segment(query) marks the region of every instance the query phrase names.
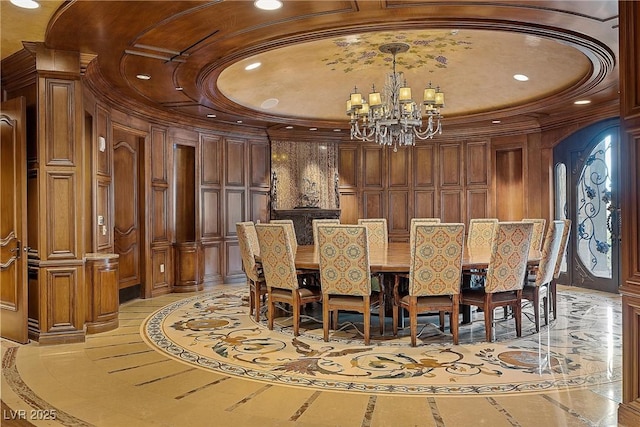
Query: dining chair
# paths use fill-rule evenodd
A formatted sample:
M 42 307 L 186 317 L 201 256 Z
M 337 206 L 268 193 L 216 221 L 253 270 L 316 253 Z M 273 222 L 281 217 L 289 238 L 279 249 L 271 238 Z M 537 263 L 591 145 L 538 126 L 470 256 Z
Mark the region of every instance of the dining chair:
M 467 239 L 467 248 L 490 248 L 491 246 L 495 228 L 498 223 L 498 219 L 492 218 L 475 218 L 469 220 L 469 227 Z
M 522 290 L 527 269 L 528 257 L 533 224 L 520 222 L 499 222 L 496 226 L 491 245 L 491 249 L 484 287 L 477 288 L 463 289 L 460 298 L 460 304 L 470 305 L 482 308 L 484 314 L 486 341 L 492 342 L 493 318 L 494 309 L 498 307 L 511 307 L 514 314 L 516 326 L 516 336 L 521 337 L 521 312 Z
M 372 218 L 370 219 L 358 219 L 358 225 L 363 225 L 367 227 L 368 238 L 368 242 L 370 247 L 375 247 L 379 248 L 384 247 L 388 244 L 388 231 L 387 222 L 386 218 Z
M 292 249 L 294 254 L 296 253 L 298 244 L 297 242 L 297 238 L 293 221 L 290 219 L 275 220 L 269 220 L 269 223 L 274 224 L 281 224 L 285 225 L 287 236 L 291 244 Z
M 445 224 L 423 224 L 417 223 L 412 226 L 414 237 L 410 247 L 410 261 L 408 295 L 400 297 L 399 290 L 399 275 L 395 278 L 393 309 L 393 333 L 397 336 L 398 322 L 398 307 L 409 310 L 411 341 L 411 345 L 416 347 L 417 335 L 417 314 L 423 312 L 436 311 L 440 313 L 440 328 L 444 331 L 444 312 L 450 312 L 450 328 L 453 338 L 453 343 L 458 345 L 458 327 L 460 286 L 462 273 L 462 257 L 464 245 L 464 224 L 449 223 Z
M 259 321 L 260 317 L 261 299 L 267 294 L 267 290 L 261 264 L 256 261 L 256 256 L 260 256 L 260 250 L 256 231 L 254 223 L 250 222 L 240 222 L 236 223 L 236 228 L 241 255 L 242 259 L 243 269 L 246 275 L 249 286 L 249 312 L 250 316 L 255 312 L 255 320 Z
M 534 224 L 530 246 L 531 250 L 541 250 L 543 242 L 543 237 L 545 236 L 544 231 L 546 224 L 546 219 L 536 219 L 526 218 L 521 220 L 524 222 L 530 222 Z
M 281 302 L 291 305 L 293 309 L 293 328 L 294 336 L 299 336 L 300 307 L 308 303 L 319 302 L 323 296 L 318 288 L 299 287 L 298 273 L 295 266 L 295 260 L 290 238 L 286 230 L 286 224 L 256 224 L 256 230 L 259 244 L 264 275 L 266 282 L 268 297 L 267 301 L 268 307 L 267 313 L 269 330 L 273 328 L 275 309 L 275 302 Z
M 318 226 L 323 225 L 327 225 L 327 224 L 331 225 L 340 224 L 340 220 L 338 219 L 313 219 L 312 222 L 312 232 L 314 245 L 316 246 L 316 251 L 318 247 L 318 234 L 317 230 Z
M 318 228 L 319 248 L 319 263 L 322 293 L 323 315 L 323 332 L 324 340 L 328 342 L 330 317 L 332 315 L 333 328 L 338 329 L 338 314 L 340 310 L 355 311 L 363 314 L 364 324 L 364 344 L 369 346 L 370 338 L 370 318 L 372 305 L 378 305 L 378 310 L 381 335 L 384 331 L 384 299 L 383 292 L 378 292 L 378 298 L 372 299 L 371 276 L 369 259 L 368 232 L 367 227 L 360 225 L 325 225 Z
M 560 248 L 554 270 L 553 279 L 549 287 L 551 301 L 551 305 L 550 309 L 553 311 L 554 319 L 557 319 L 557 285 L 556 281 L 560 275 L 563 259 L 567 251 L 571 228 L 571 220 L 567 219 L 563 220 L 564 226 L 560 244 Z
M 526 281 L 523 288 L 523 298 L 532 302 L 534 310 L 534 316 L 536 332 L 540 332 L 540 314 L 539 310 L 540 300 L 540 293 L 544 295 L 543 300 L 545 324 L 548 325 L 549 315 L 550 291 L 550 283 L 553 279 L 555 268 L 558 258 L 564 227 L 564 221 L 552 221 L 549 225 L 544 241 L 541 258 L 538 266 L 533 275 L 529 276 Z

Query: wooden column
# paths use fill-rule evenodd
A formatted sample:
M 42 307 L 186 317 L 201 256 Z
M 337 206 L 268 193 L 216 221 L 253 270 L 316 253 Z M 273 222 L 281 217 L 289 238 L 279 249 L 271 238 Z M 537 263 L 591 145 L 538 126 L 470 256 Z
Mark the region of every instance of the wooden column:
M 85 341 L 84 247 L 83 230 L 84 214 L 84 148 L 82 144 L 83 117 L 82 92 L 80 77 L 81 62 L 79 53 L 46 49 L 43 43 L 33 43 L 26 46 L 35 59 L 35 107 L 36 115 L 28 124 L 34 137 L 28 139 L 28 199 L 29 249 L 29 336 L 43 344 L 53 344 Z
M 622 260 L 621 282 L 623 325 L 623 401 L 618 410 L 618 421 L 621 426 L 640 426 L 640 243 L 640 204 L 638 196 L 640 192 L 640 53 L 638 49 L 640 45 L 640 3 L 633 1 L 619 1 L 620 76 L 621 102 L 621 189 L 622 238 L 621 254 Z

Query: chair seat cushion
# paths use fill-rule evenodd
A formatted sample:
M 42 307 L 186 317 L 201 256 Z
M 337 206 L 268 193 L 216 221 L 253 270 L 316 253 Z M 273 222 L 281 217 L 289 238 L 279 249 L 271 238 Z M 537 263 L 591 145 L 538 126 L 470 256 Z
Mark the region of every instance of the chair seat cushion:
M 330 295 L 329 298 L 331 307 L 337 309 L 343 308 L 347 309 L 351 307 L 363 304 L 363 296 L 335 295 Z M 371 299 L 372 304 L 374 299 Z
M 297 289 L 301 299 L 320 297 L 321 293 L 319 289 L 310 288 L 306 288 L 302 287 Z M 292 291 L 288 289 L 284 289 L 272 287 L 271 292 L 274 298 L 292 298 Z
M 451 297 L 445 295 L 443 296 L 422 296 L 417 298 L 417 306 L 419 310 L 424 309 L 435 310 L 439 308 L 448 309 L 452 307 L 452 301 Z M 400 304 L 408 307 L 410 303 L 410 297 L 411 296 L 407 295 L 401 298 Z
M 484 304 L 485 293 L 484 289 L 473 288 L 468 290 L 466 289 L 463 290 L 461 296 L 461 303 L 466 304 L 476 305 L 480 305 L 480 306 Z M 517 301 L 516 292 L 514 291 L 507 292 L 494 293 L 491 300 L 495 303 L 514 301 Z

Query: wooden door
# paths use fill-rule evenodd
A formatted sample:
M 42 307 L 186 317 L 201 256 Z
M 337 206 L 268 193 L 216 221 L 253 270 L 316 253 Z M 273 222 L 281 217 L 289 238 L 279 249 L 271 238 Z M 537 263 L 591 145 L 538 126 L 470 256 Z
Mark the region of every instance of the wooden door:
M 135 286 L 141 284 L 140 241 L 139 204 L 139 143 L 137 135 L 120 129 L 114 129 L 113 135 L 114 143 L 114 241 L 115 253 L 119 254 L 119 289 Z
M 17 98 L 0 104 L 0 181 L 0 286 L 1 290 L 0 309 L 2 319 L 0 332 L 2 337 L 21 343 L 28 343 L 27 317 L 28 313 L 27 304 L 28 300 L 27 285 L 27 260 L 22 248 L 27 239 L 26 206 L 26 106 L 24 98 Z

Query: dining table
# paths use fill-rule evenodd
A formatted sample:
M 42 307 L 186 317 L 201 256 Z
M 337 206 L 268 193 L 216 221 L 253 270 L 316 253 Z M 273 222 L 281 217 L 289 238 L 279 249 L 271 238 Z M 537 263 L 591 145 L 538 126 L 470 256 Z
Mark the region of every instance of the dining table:
M 381 247 L 369 247 L 369 259 L 371 274 L 388 273 L 384 276 L 390 277 L 393 273 L 401 273 L 408 274 L 410 267 L 410 247 L 408 242 L 391 242 Z M 462 270 L 471 274 L 475 271 L 482 271 L 488 268 L 491 255 L 491 250 L 487 247 L 469 247 L 465 246 L 462 259 Z M 295 265 L 298 270 L 319 270 L 319 252 L 316 245 L 299 245 L 295 257 Z M 532 268 L 538 265 L 542 255 L 540 250 L 531 249 L 528 256 L 528 267 Z M 470 307 L 461 306 L 463 317 L 462 323 L 471 323 Z M 463 288 L 469 286 L 469 275 L 464 274 L 462 284 Z M 391 301 L 391 286 L 385 286 L 388 301 Z

